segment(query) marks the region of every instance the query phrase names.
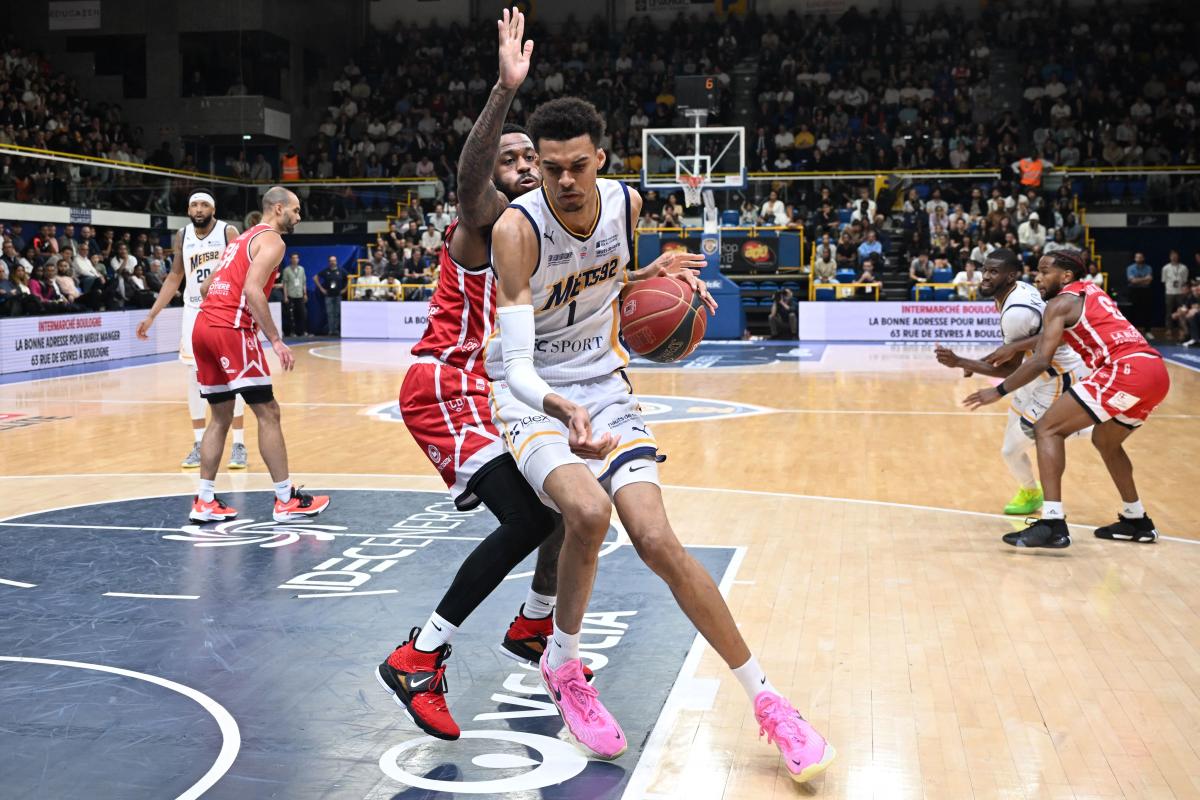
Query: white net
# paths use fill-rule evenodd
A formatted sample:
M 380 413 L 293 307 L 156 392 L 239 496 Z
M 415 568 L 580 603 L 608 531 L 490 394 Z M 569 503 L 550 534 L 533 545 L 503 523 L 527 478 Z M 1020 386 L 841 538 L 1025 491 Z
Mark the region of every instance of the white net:
M 685 175 L 680 177 L 684 194 L 685 206 L 690 207 L 701 205 L 702 191 L 704 180 L 703 176 L 697 175 Z

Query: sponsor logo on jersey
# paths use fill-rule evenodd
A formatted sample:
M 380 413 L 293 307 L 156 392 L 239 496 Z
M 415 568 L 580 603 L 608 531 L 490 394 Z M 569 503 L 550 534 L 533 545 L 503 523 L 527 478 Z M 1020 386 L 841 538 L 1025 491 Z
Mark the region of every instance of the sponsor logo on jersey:
M 542 354 L 573 354 L 603 349 L 607 340 L 605 336 L 592 336 L 576 339 L 564 339 L 552 341 L 542 340 L 535 340 L 535 350 Z
M 546 301 L 540 310 L 544 312 L 568 303 L 575 299 L 581 291 L 601 284 L 614 279 L 619 273 L 621 263 L 616 257 L 601 264 L 586 268 L 565 277 L 552 285 Z
M 621 240 L 621 235 L 615 234 L 607 238 L 601 240 L 596 243 L 596 256 L 601 257 L 611 254 L 620 248 Z
M 550 254 L 547 259 L 547 265 L 552 267 L 571 262 L 573 258 L 573 252 L 566 252 Z

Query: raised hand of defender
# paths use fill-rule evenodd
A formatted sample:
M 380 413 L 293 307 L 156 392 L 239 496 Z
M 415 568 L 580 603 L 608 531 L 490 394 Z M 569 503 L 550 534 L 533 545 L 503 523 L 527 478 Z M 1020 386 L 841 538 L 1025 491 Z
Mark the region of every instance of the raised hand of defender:
M 294 355 L 288 346 L 281 339 L 272 343 L 272 348 L 279 360 L 284 371 L 290 371 L 294 368 L 295 360 Z
M 577 405 L 572 408 L 567 424 L 569 435 L 569 445 L 572 451 L 581 458 L 592 460 L 598 460 L 602 459 L 615 449 L 618 443 L 618 439 L 610 433 L 606 433 L 599 437 L 593 438 L 592 433 L 590 415 L 585 407 Z
M 504 89 L 514 90 L 518 88 L 527 76 L 534 44 L 532 40 L 522 42 L 524 31 L 524 15 L 515 5 L 511 10 L 503 9 L 503 18 L 497 22 L 499 45 L 499 83 Z
M 961 361 L 960 357 L 951 350 L 941 345 L 936 345 L 934 351 L 935 356 L 939 364 L 947 367 L 954 368 L 959 366 Z

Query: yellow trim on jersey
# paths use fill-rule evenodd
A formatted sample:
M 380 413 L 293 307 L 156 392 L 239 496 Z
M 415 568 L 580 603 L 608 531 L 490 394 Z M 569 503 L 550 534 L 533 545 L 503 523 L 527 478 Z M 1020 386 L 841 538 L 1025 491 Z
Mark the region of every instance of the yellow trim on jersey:
M 622 367 L 627 366 L 630 362 L 630 358 L 628 353 L 621 345 L 619 340 L 620 298 L 619 296 L 613 300 L 612 315 L 612 321 L 610 335 L 610 343 L 614 352 L 622 359 Z
M 492 342 L 499 335 L 499 325 L 497 324 L 484 342 L 483 351 L 481 355 L 481 359 L 484 365 L 485 371 L 487 362 L 488 350 Z M 489 380 L 491 377 L 489 374 Z
M 565 442 L 569 442 L 568 437 L 561 432 L 554 430 L 545 430 L 530 435 L 514 454 L 514 458 L 519 464 L 521 456 L 530 443 L 535 439 L 546 436 L 556 436 L 560 438 Z
M 606 470 L 615 458 L 624 453 L 641 446 L 650 446 L 657 449 L 657 443 L 655 439 L 651 438 L 638 438 L 621 445 L 607 456 L 603 462 Z
M 584 241 L 591 238 L 597 227 L 602 215 L 602 201 L 598 183 L 595 187 L 597 204 L 596 209 L 596 215 L 585 234 L 578 233 L 567 224 L 559 215 L 543 185 L 541 189 L 545 203 L 554 218 L 564 230 L 575 238 Z
M 506 444 L 511 453 L 514 449 L 508 426 L 499 413 L 499 407 L 494 395 L 494 390 L 489 388 L 489 402 L 493 410 L 493 416 L 500 424 Z M 532 440 L 543 436 L 552 435 L 556 435 L 566 439 L 561 432 L 552 430 L 536 432 L 527 438 L 520 448 L 515 450 L 513 453 L 514 460 L 519 462 L 521 455 Z

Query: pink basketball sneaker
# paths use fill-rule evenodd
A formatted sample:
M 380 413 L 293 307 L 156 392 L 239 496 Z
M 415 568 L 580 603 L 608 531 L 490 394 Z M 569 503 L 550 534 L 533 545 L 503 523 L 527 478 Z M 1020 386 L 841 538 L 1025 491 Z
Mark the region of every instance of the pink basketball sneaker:
M 806 782 L 823 772 L 836 756 L 836 751 L 792 706 L 785 698 L 772 692 L 765 691 L 758 694 L 754 702 L 756 718 L 760 725 L 760 736 L 765 733 L 769 742 L 775 744 L 780 751 L 789 774 L 797 782 Z
M 555 671 L 549 667 L 547 655 L 543 655 L 540 661 L 540 669 L 543 681 L 566 726 L 569 735 L 576 745 L 596 758 L 607 760 L 614 760 L 627 750 L 627 741 L 620 726 L 599 700 L 597 690 L 587 683 L 583 670 L 582 662 L 578 659 L 568 661 Z

